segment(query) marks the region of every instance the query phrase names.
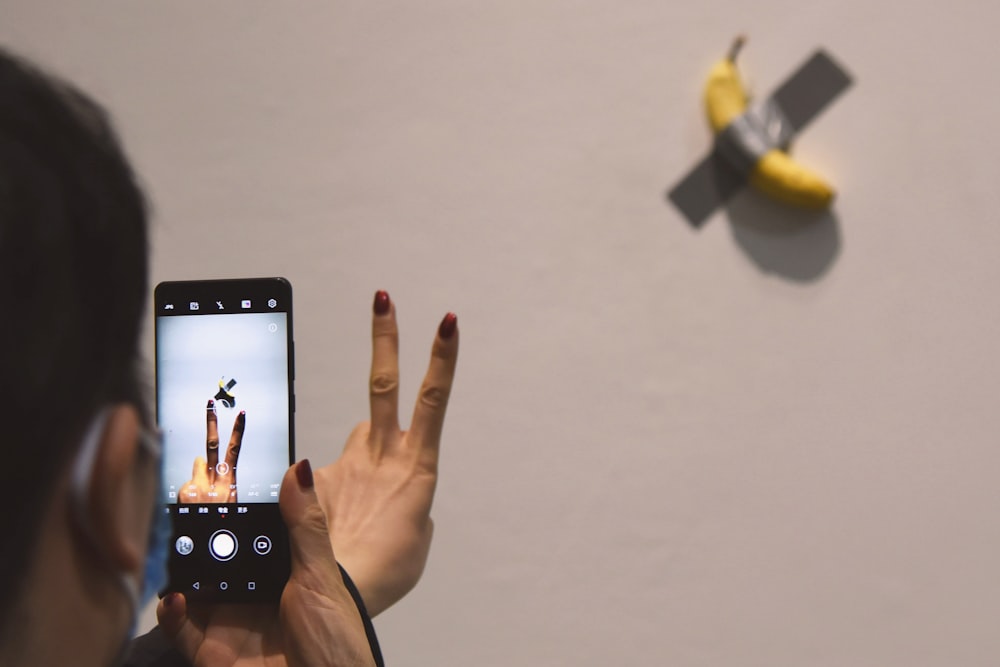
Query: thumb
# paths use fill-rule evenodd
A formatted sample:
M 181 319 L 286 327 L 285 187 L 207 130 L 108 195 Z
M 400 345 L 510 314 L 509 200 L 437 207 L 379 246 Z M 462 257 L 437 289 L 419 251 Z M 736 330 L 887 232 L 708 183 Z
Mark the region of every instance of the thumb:
M 328 592 L 330 585 L 343 587 L 343 584 L 330 541 L 326 518 L 315 491 L 311 466 L 307 458 L 290 467 L 286 473 L 281 486 L 279 504 L 282 516 L 289 533 L 291 552 L 291 577 L 299 583 L 320 591 Z
M 156 611 L 156 615 L 161 629 L 165 635 L 186 658 L 193 662 L 194 657 L 205 638 L 203 630 L 190 620 L 187 614 L 186 598 L 182 594 L 174 592 L 169 594 L 159 601 Z

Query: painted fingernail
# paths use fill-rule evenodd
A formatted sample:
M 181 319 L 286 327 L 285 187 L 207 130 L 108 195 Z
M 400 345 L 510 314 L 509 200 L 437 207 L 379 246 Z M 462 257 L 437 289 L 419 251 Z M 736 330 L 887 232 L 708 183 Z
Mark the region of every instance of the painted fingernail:
M 442 320 L 439 327 L 439 336 L 445 340 L 452 338 L 456 330 L 457 324 L 457 314 L 449 312 Z
M 178 603 L 180 598 L 180 594 L 176 592 L 172 592 L 165 596 L 163 600 L 165 606 L 169 608 L 174 607 Z
M 382 289 L 376 292 L 374 300 L 373 309 L 375 314 L 380 316 L 388 313 L 390 309 L 390 301 L 388 293 Z
M 207 403 L 207 408 L 210 409 L 214 407 L 214 401 L 215 400 L 209 399 Z
M 242 433 L 245 427 L 245 411 L 241 411 L 238 416 L 235 423 L 237 429 Z
M 308 489 L 313 487 L 314 483 L 311 465 L 308 459 L 304 459 L 296 465 L 295 473 L 299 484 L 302 489 Z

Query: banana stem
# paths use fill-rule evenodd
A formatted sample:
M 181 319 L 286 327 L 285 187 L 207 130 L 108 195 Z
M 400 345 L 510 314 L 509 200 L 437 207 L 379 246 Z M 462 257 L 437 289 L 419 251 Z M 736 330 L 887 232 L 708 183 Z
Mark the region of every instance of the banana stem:
M 735 39 L 727 55 L 727 60 L 734 63 L 739 53 L 746 41 L 746 35 L 738 35 Z

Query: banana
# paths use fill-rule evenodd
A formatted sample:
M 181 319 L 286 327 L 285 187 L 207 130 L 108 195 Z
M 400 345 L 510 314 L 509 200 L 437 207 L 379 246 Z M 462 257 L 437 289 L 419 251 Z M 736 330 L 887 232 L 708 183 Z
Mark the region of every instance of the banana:
M 752 185 L 769 196 L 786 203 L 812 209 L 825 209 L 834 198 L 834 190 L 822 177 L 793 160 L 786 152 L 778 148 L 771 148 L 759 159 L 750 172 L 749 179 Z M 748 97 L 736 66 L 736 59 L 746 39 L 740 35 L 735 41 L 727 56 L 712 67 L 705 86 L 704 100 L 710 126 L 716 135 L 721 132 L 748 109 Z
M 748 97 L 741 80 L 736 65 L 736 59 L 745 42 L 745 38 L 741 35 L 734 42 L 726 58 L 716 63 L 710 71 L 705 88 L 705 102 L 710 125 L 717 135 L 736 118 L 745 112 L 748 104 Z

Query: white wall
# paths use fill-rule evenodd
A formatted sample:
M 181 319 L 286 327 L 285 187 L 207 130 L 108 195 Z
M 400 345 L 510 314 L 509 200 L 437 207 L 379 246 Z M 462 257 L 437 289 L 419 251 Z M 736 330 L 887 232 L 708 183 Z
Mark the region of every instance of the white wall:
M 1000 261 L 1000 143 L 995 40 L 1000 10 L 990 2 L 707 0 L 337 2 L 0 0 L 0 40 L 77 80 L 112 108 L 157 207 L 154 279 L 283 274 L 296 286 L 300 452 L 316 461 L 329 460 L 366 408 L 368 314 L 373 290 L 387 288 L 398 305 L 403 335 L 404 393 L 414 396 L 436 324 L 448 309 L 458 312 L 464 345 L 445 440 L 431 563 L 418 589 L 376 622 L 392 665 L 881 665 L 993 665 L 1000 650 L 1000 449 Z M 664 200 L 664 193 L 709 146 L 699 101 L 703 75 L 739 30 L 751 37 L 742 62 L 764 94 L 822 45 L 852 71 L 857 83 L 800 138 L 796 155 L 829 176 L 842 191 L 833 216 L 809 224 L 748 194 L 694 232 Z

